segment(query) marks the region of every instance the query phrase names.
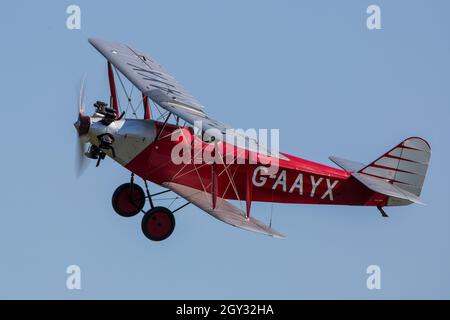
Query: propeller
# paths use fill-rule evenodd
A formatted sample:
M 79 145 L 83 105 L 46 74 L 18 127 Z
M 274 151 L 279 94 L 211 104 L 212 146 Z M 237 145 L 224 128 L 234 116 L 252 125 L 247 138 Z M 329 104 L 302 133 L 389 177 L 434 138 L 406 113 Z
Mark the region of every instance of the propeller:
M 74 125 L 77 131 L 78 135 L 77 162 L 77 167 L 76 169 L 78 178 L 83 173 L 86 168 L 88 163 L 85 158 L 86 146 L 88 142 L 88 134 L 90 126 L 90 117 L 84 114 L 85 109 L 84 106 L 84 94 L 85 88 L 86 76 L 85 74 L 81 82 L 78 99 L 78 118 Z

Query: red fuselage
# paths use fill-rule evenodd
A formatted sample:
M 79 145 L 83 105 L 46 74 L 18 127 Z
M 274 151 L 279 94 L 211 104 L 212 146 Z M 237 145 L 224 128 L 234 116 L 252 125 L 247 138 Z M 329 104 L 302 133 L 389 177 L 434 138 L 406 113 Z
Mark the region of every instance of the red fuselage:
M 226 164 L 217 163 L 213 165 L 204 161 L 200 163 L 176 164 L 171 160 L 172 149 L 181 141 L 172 141 L 171 135 L 178 127 L 172 125 L 155 122 L 160 138 L 149 145 L 125 166 L 129 170 L 147 180 L 160 184 L 167 182 L 174 182 L 200 190 L 212 193 L 215 178 L 217 195 L 225 199 L 244 200 L 249 197 L 251 201 L 257 201 L 287 203 L 322 204 L 372 206 L 384 206 L 388 200 L 387 196 L 371 191 L 351 176 L 349 172 L 306 160 L 283 153 L 278 162 L 277 172 L 266 176 L 263 164 L 236 163 Z M 237 147 L 230 147 L 235 157 L 248 158 L 248 152 Z M 211 147 L 211 144 L 200 141 L 203 149 Z M 191 130 L 184 131 L 189 132 L 191 141 L 198 138 L 194 136 Z

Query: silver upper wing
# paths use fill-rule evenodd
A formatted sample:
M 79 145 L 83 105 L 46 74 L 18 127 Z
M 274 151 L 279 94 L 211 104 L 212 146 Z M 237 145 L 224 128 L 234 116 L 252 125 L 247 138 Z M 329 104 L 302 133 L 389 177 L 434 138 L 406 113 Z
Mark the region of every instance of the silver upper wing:
M 89 42 L 131 82 L 144 94 L 163 108 L 184 120 L 194 126 L 197 121 L 200 121 L 202 131 L 213 129 L 217 130 L 222 134 L 215 137 L 224 141 L 226 133 L 234 137 L 235 141 L 230 143 L 235 144 L 242 148 L 246 148 L 252 151 L 261 153 L 279 158 L 286 158 L 281 155 L 272 153 L 270 149 L 253 138 L 236 131 L 230 130 L 232 127 L 209 117 L 204 111 L 203 107 L 183 86 L 149 55 L 129 46 L 122 44 L 110 42 L 90 37 Z
M 224 134 L 226 130 L 231 128 L 231 127 L 213 119 L 209 118 L 203 110 L 203 106 L 177 82 L 178 81 L 165 70 L 151 56 L 136 49 L 123 44 L 115 43 L 93 38 L 89 38 L 89 42 L 131 82 L 144 94 L 160 106 L 192 124 L 196 121 L 202 121 L 202 126 L 203 130 L 214 128 L 219 130 Z

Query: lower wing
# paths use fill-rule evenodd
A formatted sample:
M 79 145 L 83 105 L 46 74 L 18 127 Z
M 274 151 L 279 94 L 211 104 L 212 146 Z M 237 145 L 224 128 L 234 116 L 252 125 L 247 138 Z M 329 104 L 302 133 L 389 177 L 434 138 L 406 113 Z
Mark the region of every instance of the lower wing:
M 258 220 L 251 217 L 247 218 L 244 212 L 238 208 L 222 198 L 217 198 L 215 209 L 213 206 L 212 196 L 210 193 L 179 184 L 170 182 L 166 182 L 161 185 L 166 187 L 195 205 L 215 218 L 238 228 L 271 236 L 280 239 L 284 239 L 285 236 Z

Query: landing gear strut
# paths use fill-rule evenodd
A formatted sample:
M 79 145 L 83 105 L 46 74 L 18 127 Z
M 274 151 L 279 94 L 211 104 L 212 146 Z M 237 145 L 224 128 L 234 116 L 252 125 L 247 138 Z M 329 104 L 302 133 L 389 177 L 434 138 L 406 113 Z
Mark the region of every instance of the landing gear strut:
M 123 184 L 117 188 L 112 197 L 112 205 L 116 213 L 124 217 L 130 217 L 134 216 L 140 212 L 144 213 L 141 224 L 141 228 L 144 236 L 153 241 L 161 241 L 166 239 L 173 233 L 175 226 L 175 220 L 174 213 L 187 206 L 190 202 L 188 202 L 176 209 L 172 211 L 165 207 L 159 206 L 154 206 L 152 197 L 169 192 L 171 190 L 167 190 L 153 194 L 150 194 L 147 182 L 144 178 L 145 191 L 138 185 L 134 183 L 134 173 L 131 176 L 130 182 Z M 146 213 L 143 209 L 147 198 L 149 202 L 150 208 Z
M 377 206 L 377 208 L 380 212 L 383 218 L 384 217 L 386 218 L 389 217 L 381 206 Z

